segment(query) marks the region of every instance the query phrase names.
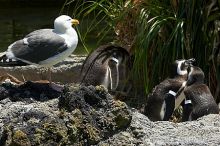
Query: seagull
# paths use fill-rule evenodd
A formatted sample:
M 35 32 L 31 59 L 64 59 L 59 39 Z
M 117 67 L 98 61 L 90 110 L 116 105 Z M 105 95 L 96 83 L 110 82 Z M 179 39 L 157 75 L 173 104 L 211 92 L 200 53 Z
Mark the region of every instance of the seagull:
M 15 66 L 36 65 L 36 66 L 49 68 L 49 82 L 51 85 L 51 72 L 50 67 L 60 62 L 73 53 L 77 46 L 78 42 L 78 36 L 75 30 L 71 25 L 78 25 L 80 21 L 73 19 L 69 16 L 65 15 L 61 15 L 54 20 L 54 29 L 42 29 L 36 30 L 28 34 L 23 38 L 11 44 L 8 48 L 4 55 L 0 57 L 0 66 L 6 67 Z

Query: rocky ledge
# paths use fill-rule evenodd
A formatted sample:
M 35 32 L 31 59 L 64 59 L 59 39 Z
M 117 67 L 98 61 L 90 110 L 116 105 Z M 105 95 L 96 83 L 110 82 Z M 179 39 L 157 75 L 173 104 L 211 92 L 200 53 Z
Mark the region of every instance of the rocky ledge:
M 85 55 L 71 55 L 63 61 L 51 67 L 51 72 L 52 80 L 53 82 L 68 83 L 79 82 L 80 76 L 80 71 L 83 63 L 86 57 Z M 35 65 L 30 65 L 26 66 L 8 67 L 0 67 L 0 75 L 3 76 L 9 74 L 21 81 L 26 80 L 26 81 L 30 80 L 32 81 L 45 80 L 47 79 L 48 81 L 49 77 L 48 68 L 33 66 Z M 0 53 L 0 55 L 1 57 L 2 53 Z
M 4 145 L 9 146 L 14 145 L 18 146 L 41 145 L 64 145 L 62 146 L 71 145 L 100 145 L 98 146 L 138 145 L 220 145 L 220 115 L 209 115 L 201 118 L 196 121 L 180 123 L 166 122 L 152 122 L 145 116 L 141 114 L 134 109 L 128 107 L 125 103 L 115 99 L 112 95 L 111 96 L 103 86 L 83 86 L 76 84 L 68 84 L 62 93 L 55 92 L 46 85 L 40 85 L 27 82 L 21 85 L 16 85 L 9 83 L 1 83 L 0 88 L 0 145 Z M 46 90 L 41 90 L 43 88 Z

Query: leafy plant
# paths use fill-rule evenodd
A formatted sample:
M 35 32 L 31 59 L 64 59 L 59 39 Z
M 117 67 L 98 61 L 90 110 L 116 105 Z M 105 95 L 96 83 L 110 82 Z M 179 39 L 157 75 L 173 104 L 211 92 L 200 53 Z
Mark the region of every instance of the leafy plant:
M 218 75 L 216 70 L 213 74 L 211 67 L 218 67 L 214 63 L 209 61 L 213 49 L 215 45 L 219 40 L 219 27 L 220 9 L 219 11 L 220 2 L 216 0 L 212 0 L 208 1 L 204 0 L 135 0 L 102 0 L 90 1 L 84 0 L 75 5 L 75 9 L 78 13 L 79 17 L 84 18 L 91 16 L 93 20 L 89 22 L 86 30 L 79 30 L 82 42 L 95 29 L 99 29 L 98 37 L 100 43 L 105 38 L 110 36 L 110 40 L 114 41 L 119 44 L 126 47 L 129 52 L 134 55 L 134 59 L 132 73 L 132 79 L 135 83 L 135 87 L 147 94 L 152 90 L 152 88 L 167 76 L 169 72 L 169 65 L 175 60 L 181 58 L 195 58 L 198 66 L 202 68 L 206 75 L 210 75 L 207 80 L 214 94 L 217 84 L 212 85 L 211 78 L 216 84 Z M 100 28 L 100 24 L 104 24 L 105 26 Z M 67 4 L 73 1 L 67 0 Z

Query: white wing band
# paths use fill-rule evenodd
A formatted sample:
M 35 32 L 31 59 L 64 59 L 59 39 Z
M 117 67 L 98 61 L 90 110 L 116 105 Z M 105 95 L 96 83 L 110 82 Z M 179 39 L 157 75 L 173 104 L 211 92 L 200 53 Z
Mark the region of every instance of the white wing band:
M 174 96 L 176 96 L 176 93 L 174 91 L 170 90 L 169 89 L 169 94 L 170 94 Z
M 110 59 L 114 61 L 118 64 L 119 63 L 118 59 L 114 57 L 113 57 Z

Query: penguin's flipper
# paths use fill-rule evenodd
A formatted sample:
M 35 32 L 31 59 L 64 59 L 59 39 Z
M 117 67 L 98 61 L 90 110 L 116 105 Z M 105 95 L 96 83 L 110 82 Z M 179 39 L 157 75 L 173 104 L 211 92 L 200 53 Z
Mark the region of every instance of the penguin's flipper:
M 0 59 L 0 66 L 5 67 L 9 67 L 20 66 L 24 66 L 28 65 L 28 64 L 18 60 L 15 60 L 7 58 L 7 57 L 5 54 L 1 56 Z
M 165 102 L 166 108 L 163 120 L 166 121 L 168 121 L 172 115 L 174 111 L 175 107 L 175 96 L 174 96 L 171 94 L 167 93 L 165 96 Z
M 191 115 L 193 109 L 193 106 L 191 102 L 191 100 L 186 100 L 185 98 L 184 106 L 183 107 L 182 122 L 189 121 L 191 118 L 190 119 Z

